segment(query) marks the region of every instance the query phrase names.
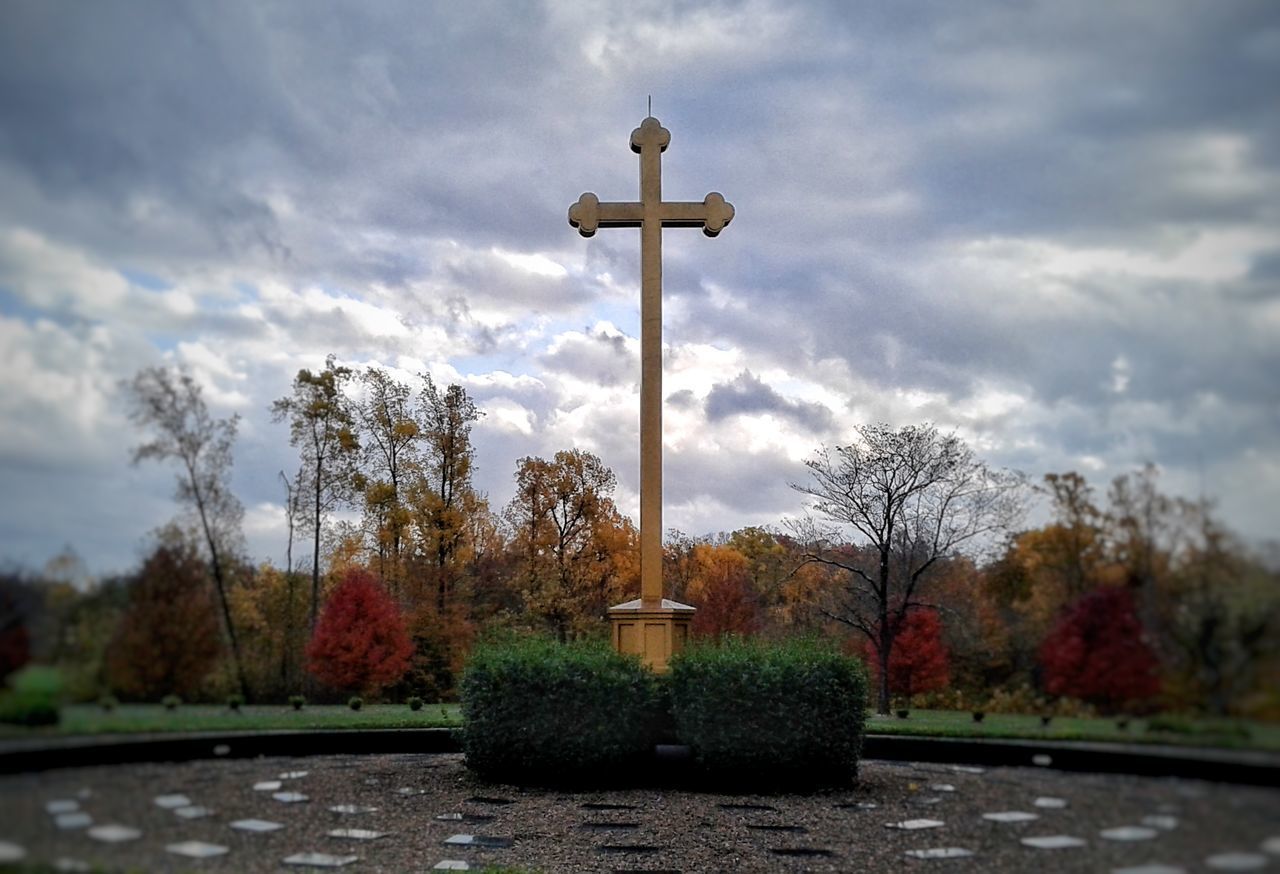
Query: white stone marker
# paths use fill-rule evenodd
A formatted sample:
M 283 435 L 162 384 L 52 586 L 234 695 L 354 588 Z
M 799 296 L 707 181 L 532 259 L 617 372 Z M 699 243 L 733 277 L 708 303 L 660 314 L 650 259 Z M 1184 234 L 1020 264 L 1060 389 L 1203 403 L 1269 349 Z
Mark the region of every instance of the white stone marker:
M 281 789 L 282 784 L 280 780 L 270 780 L 266 781 L 260 781 L 254 784 L 253 789 L 256 791 L 268 791 L 273 792 Z
M 1068 807 L 1068 803 L 1065 799 L 1054 797 L 1042 796 L 1035 799 L 1034 806 L 1043 809 L 1062 809 Z
M 913 819 L 892 823 L 886 823 L 885 826 L 889 828 L 904 830 L 917 830 L 942 827 L 946 824 L 942 821 L 929 819 Z
M 138 829 L 117 824 L 108 824 L 93 827 L 88 830 L 88 835 L 96 840 L 108 843 L 118 843 L 136 840 L 142 836 L 142 832 Z
M 205 807 L 196 805 L 174 808 L 174 813 L 181 818 L 189 820 L 207 817 L 212 815 L 212 811 Z
M 333 805 L 328 808 L 331 812 L 342 814 L 360 814 L 376 812 L 378 808 L 373 806 L 369 806 L 348 804 Z
M 1267 838 L 1261 845 L 1261 848 L 1264 852 L 1275 855 L 1280 855 L 1280 836 Z
M 1030 847 L 1048 850 L 1074 848 L 1087 846 L 1087 841 L 1077 837 L 1065 835 L 1049 835 L 1047 836 L 1035 836 L 1022 838 L 1021 843 Z
M 192 803 L 188 797 L 182 794 L 168 794 L 155 797 L 153 801 L 155 805 L 162 808 L 171 810 L 179 808 L 191 806 Z
M 86 828 L 93 824 L 92 817 L 87 812 L 81 811 L 76 812 L 57 814 L 54 819 L 56 827 L 62 830 L 72 830 Z
M 446 859 L 439 862 L 434 866 L 432 870 L 454 870 L 467 871 L 471 870 L 469 863 L 464 860 L 454 860 Z
M 1177 828 L 1178 824 L 1178 818 L 1170 815 L 1149 815 L 1142 818 L 1142 824 L 1146 826 L 1164 831 L 1171 831 Z
M 1039 815 L 1034 813 L 1019 811 L 1001 811 L 999 812 L 983 813 L 982 817 L 989 821 L 1004 823 L 1016 823 L 1032 821 L 1039 819 Z
M 1122 826 L 1113 828 L 1101 830 L 1099 834 L 1103 839 L 1122 842 L 1129 842 L 1150 840 L 1156 837 L 1158 833 L 1155 829 L 1143 826 Z
M 906 851 L 905 856 L 921 859 L 944 859 L 970 857 L 974 855 L 973 851 L 958 847 L 944 847 L 940 848 L 919 849 Z
M 26 850 L 21 846 L 8 841 L 0 841 L 0 863 L 8 863 L 20 861 L 26 857 Z
M 1159 863 L 1153 863 L 1136 866 L 1120 868 L 1113 868 L 1110 874 L 1186 874 L 1186 869 L 1181 867 L 1164 865 Z
M 310 771 L 300 770 L 298 771 L 293 771 L 283 772 L 279 774 L 279 780 L 288 780 L 299 779 L 305 777 L 309 774 Z
M 288 791 L 286 792 L 277 792 L 272 795 L 273 799 L 283 803 L 301 803 L 309 801 L 309 796 L 299 792 Z
M 929 785 L 930 790 L 937 792 L 952 793 L 956 791 L 954 785 L 945 783 L 934 783 Z
M 190 858 L 199 859 L 216 857 L 229 853 L 229 847 L 193 840 L 182 842 L 169 844 L 165 848 L 167 852 Z
M 284 827 L 282 823 L 251 818 L 234 821 L 230 823 L 230 827 L 237 830 L 261 833 L 274 831 Z
M 80 810 L 78 801 L 72 800 L 54 800 L 46 803 L 45 808 L 47 813 L 54 815 L 74 812 Z
M 334 829 L 327 832 L 328 836 L 332 837 L 359 840 L 374 840 L 386 836 L 386 832 L 355 828 L 347 828 L 343 829 Z
M 292 854 L 283 860 L 283 864 L 302 866 L 328 868 L 342 867 L 358 860 L 358 856 L 353 855 L 345 856 L 339 856 L 326 853 L 310 852 Z

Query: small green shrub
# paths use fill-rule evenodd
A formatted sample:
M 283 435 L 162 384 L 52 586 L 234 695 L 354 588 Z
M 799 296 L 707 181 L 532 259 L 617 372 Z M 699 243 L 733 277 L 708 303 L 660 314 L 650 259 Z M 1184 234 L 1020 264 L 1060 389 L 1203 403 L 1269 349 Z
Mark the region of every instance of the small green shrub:
M 352 696 L 348 701 L 348 707 L 353 711 L 359 711 L 363 705 L 363 699 L 359 696 Z
M 860 662 L 815 639 L 799 639 L 773 644 L 750 640 L 727 639 L 719 646 L 695 645 L 673 659 L 670 683 L 676 729 L 680 739 L 691 747 L 696 760 L 715 777 L 726 781 L 747 780 L 753 785 L 769 784 L 814 786 L 848 784 L 856 774 L 862 739 L 867 693 L 866 675 Z
M 294 711 L 300 711 L 305 706 L 306 702 L 305 696 L 299 695 L 293 695 L 288 697 L 288 702 Z
M 170 694 L 163 697 L 161 702 L 167 711 L 175 711 L 181 703 L 181 699 L 179 696 Z
M 245 702 L 243 695 L 237 694 L 232 694 L 227 697 L 226 703 L 228 708 L 234 712 L 238 713 Z
M 54 725 L 60 720 L 59 701 L 62 691 L 62 681 L 59 672 L 55 668 L 29 665 L 10 676 L 10 690 L 0 696 L 0 723 L 31 726 Z
M 604 641 L 581 641 L 563 644 L 544 637 L 508 637 L 481 642 L 474 650 L 459 686 L 464 724 L 463 743 L 468 766 L 485 778 L 556 783 L 594 782 L 608 776 L 611 769 L 651 755 L 662 716 L 656 677 L 636 659 L 618 654 Z
M 422 698 L 417 696 L 411 696 L 405 700 L 410 710 L 416 712 L 421 710 L 424 703 Z

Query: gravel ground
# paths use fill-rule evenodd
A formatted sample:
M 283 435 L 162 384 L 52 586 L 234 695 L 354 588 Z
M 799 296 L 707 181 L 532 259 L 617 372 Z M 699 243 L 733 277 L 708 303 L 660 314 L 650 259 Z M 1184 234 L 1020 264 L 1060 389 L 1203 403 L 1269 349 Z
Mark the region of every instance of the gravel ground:
M 1227 852 L 1260 854 L 1266 870 L 1280 871 L 1280 791 L 1183 780 L 1061 773 L 1044 769 L 990 768 L 980 773 L 934 764 L 864 761 L 858 785 L 851 790 L 811 795 L 750 796 L 647 789 L 603 792 L 552 792 L 481 783 L 468 774 L 459 755 L 386 755 L 203 761 L 77 769 L 0 777 L 0 840 L 20 845 L 34 861 L 76 860 L 112 870 L 242 872 L 300 870 L 282 864 L 286 857 L 303 851 L 358 856 L 345 872 L 425 872 L 444 859 L 525 867 L 540 871 L 862 871 L 1101 872 L 1156 862 L 1192 871 L 1213 871 L 1206 859 Z M 59 829 L 46 804 L 71 800 L 98 825 L 117 823 L 142 830 L 141 838 L 113 845 L 93 839 L 85 828 Z M 188 860 L 166 851 L 166 845 L 195 840 L 230 848 L 224 856 Z M 1142 823 L 1145 817 L 1159 817 L 1151 839 L 1127 842 L 1104 839 L 1101 830 Z M 212 813 L 189 821 L 154 803 L 164 794 L 181 794 Z M 1020 838 L 1065 834 L 1086 840 L 1084 847 L 1044 850 L 1022 845 Z M 444 841 L 458 832 L 507 839 L 511 846 L 492 849 L 447 846 Z M 967 859 L 923 860 L 907 857 L 906 850 L 960 846 L 975 854 Z M 279 778 L 282 790 L 305 793 L 307 802 L 283 803 L 253 784 Z M 269 834 L 232 830 L 228 823 L 250 817 L 284 824 Z M 982 813 L 1019 810 L 1039 814 L 1036 820 L 1007 823 L 987 821 Z M 885 824 L 923 818 L 944 821 L 941 827 L 912 831 L 889 829 Z M 356 828 L 387 833 L 374 841 L 329 836 L 329 830 Z M 360 814 L 330 811 L 336 804 L 376 807 Z M 1064 800 L 1065 808 L 1036 807 L 1041 795 Z M 445 814 L 492 818 L 455 821 L 436 819 Z

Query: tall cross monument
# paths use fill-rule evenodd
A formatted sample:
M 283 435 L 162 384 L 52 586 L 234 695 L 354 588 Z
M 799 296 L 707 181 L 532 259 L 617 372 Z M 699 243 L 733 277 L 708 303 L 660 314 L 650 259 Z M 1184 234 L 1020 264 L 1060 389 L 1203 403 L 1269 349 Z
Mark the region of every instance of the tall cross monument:
M 599 227 L 637 227 L 641 229 L 641 351 L 640 506 L 641 598 L 609 609 L 614 647 L 622 652 L 639 654 L 655 671 L 666 672 L 669 658 L 683 647 L 694 608 L 663 598 L 662 551 L 662 227 L 701 227 L 707 236 L 714 237 L 733 219 L 734 209 L 719 192 L 711 192 L 700 202 L 663 202 L 661 187 L 661 154 L 670 144 L 670 134 L 656 118 L 649 116 L 631 133 L 630 146 L 640 157 L 640 200 L 632 202 L 601 202 L 594 193 L 584 193 L 568 210 L 568 220 L 585 237 L 591 237 Z

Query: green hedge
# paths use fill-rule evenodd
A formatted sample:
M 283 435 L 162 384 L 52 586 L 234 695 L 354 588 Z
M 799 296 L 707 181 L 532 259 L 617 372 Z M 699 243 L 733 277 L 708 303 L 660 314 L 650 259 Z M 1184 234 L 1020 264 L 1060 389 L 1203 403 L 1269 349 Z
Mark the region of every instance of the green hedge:
M 62 677 L 56 669 L 47 667 L 29 666 L 14 674 L 10 679 L 11 689 L 0 694 L 0 723 L 35 726 L 56 724 L 60 719 L 59 700 L 62 690 Z
M 818 786 L 847 785 L 856 775 L 863 733 L 867 684 L 861 662 L 814 638 L 771 643 L 729 638 L 718 645 L 695 645 L 673 659 L 670 682 L 677 734 L 708 774 L 719 780 L 747 782 L 754 786 L 772 784 Z
M 638 660 L 617 654 L 603 641 L 562 643 L 543 637 L 508 637 L 480 643 L 472 654 L 459 687 L 464 722 L 463 743 L 468 766 L 484 777 L 505 780 L 532 780 L 557 783 L 600 782 L 616 776 L 609 771 L 651 755 L 662 716 L 657 679 Z

